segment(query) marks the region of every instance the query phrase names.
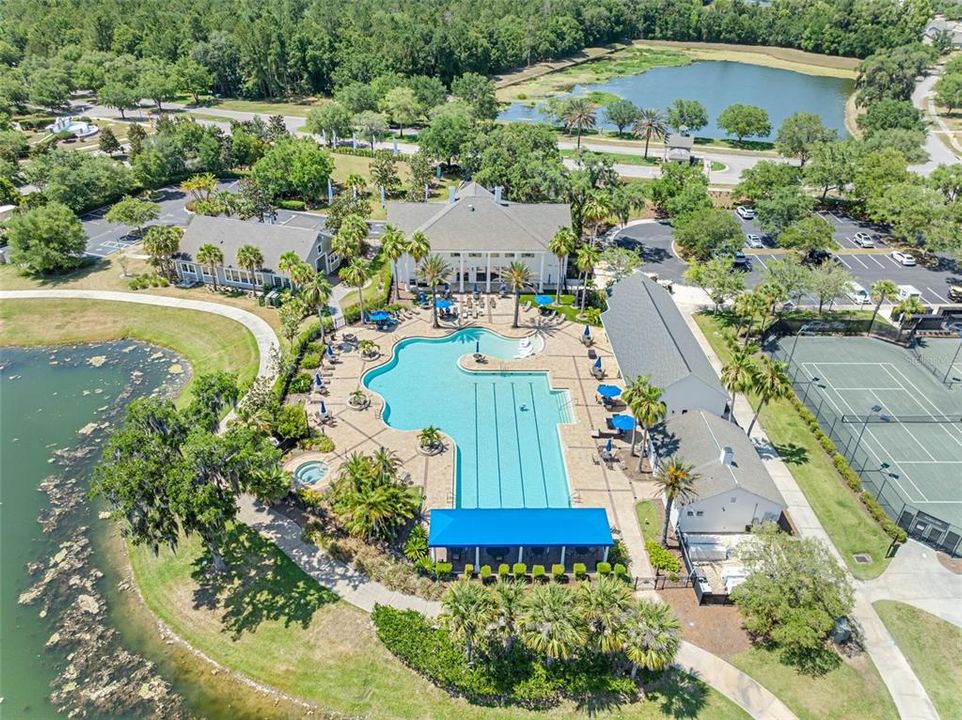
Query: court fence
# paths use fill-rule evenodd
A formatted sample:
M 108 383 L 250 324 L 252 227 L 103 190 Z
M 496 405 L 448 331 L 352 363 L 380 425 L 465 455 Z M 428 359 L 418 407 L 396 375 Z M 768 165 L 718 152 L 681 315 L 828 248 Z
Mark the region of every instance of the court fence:
M 891 468 L 871 458 L 862 447 L 862 440 L 867 425 L 873 422 L 921 422 L 920 416 L 866 416 L 860 417 L 839 413 L 820 388 L 817 382 L 809 378 L 791 355 L 790 348 L 774 347 L 771 357 L 786 364 L 797 397 L 815 417 L 819 424 L 860 479 L 864 489 L 874 497 L 889 517 L 911 537 L 921 540 L 952 555 L 962 553 L 962 529 L 922 511 L 903 496 L 897 483 L 892 482 Z M 962 417 L 942 416 L 927 421 L 962 423 Z

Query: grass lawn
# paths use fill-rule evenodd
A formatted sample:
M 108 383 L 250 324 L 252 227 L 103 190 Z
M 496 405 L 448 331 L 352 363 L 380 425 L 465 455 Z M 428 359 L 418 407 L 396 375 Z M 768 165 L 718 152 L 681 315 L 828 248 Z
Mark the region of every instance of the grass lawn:
M 829 458 L 789 401 L 781 400 L 767 404 L 762 410 L 760 421 L 770 439 L 774 443 L 831 539 L 844 558 L 850 571 L 856 578 L 865 579 L 876 577 L 888 566 L 885 556 L 891 541 L 865 509 L 858 498 L 848 489 Z M 722 336 L 725 331 L 716 316 L 699 314 L 694 318 L 723 363 L 729 358 L 730 354 Z M 871 563 L 863 565 L 854 562 L 853 554 L 866 551 L 873 558 Z
M 823 720 L 828 717 L 834 720 L 897 720 L 898 714 L 885 686 L 874 665 L 866 654 L 850 661 L 842 661 L 838 667 L 820 676 L 803 675 L 793 667 L 780 662 L 777 652 L 759 648 L 752 648 L 734 656 L 729 662 L 751 676 L 782 700 L 801 720 Z
M 183 355 L 189 363 L 194 376 L 220 370 L 236 372 L 242 385 L 250 382 L 256 374 L 259 356 L 253 335 L 240 324 L 227 318 L 196 311 L 115 302 L 71 299 L 17 299 L 0 302 L 0 344 L 25 346 L 93 342 L 121 339 L 134 339 L 167 347 Z M 184 393 L 179 400 L 182 404 L 188 401 L 190 393 Z
M 906 604 L 893 601 L 879 601 L 872 604 L 924 687 L 942 718 L 962 718 L 962 694 L 958 691 L 962 686 L 962 666 L 958 663 L 962 655 L 962 629 L 929 613 Z
M 662 523 L 659 516 L 658 510 L 654 502 L 650 500 L 640 501 L 636 506 L 637 517 L 644 541 L 653 540 L 657 540 L 660 536 L 662 529 Z
M 341 601 L 335 600 L 273 545 L 242 525 L 237 526 L 228 545 L 229 578 L 215 586 L 197 571 L 202 549 L 197 539 L 185 540 L 176 556 L 163 549 L 157 558 L 146 548 L 131 548 L 131 564 L 147 606 L 182 638 L 220 664 L 256 680 L 336 712 L 376 719 L 398 718 L 470 720 L 485 718 L 546 718 L 551 720 L 585 718 L 584 711 L 568 704 L 548 712 L 479 707 L 451 697 L 400 664 L 377 640 L 367 614 Z M 611 705 L 592 713 L 592 717 L 646 720 L 667 717 L 743 720 L 749 716 L 712 690 L 674 685 L 649 694 L 647 699 L 631 705 Z
M 369 312 L 379 309 L 375 305 L 375 301 L 380 299 L 383 295 L 383 287 L 391 283 L 391 264 L 379 252 L 370 263 L 373 271 L 371 278 L 362 290 L 365 311 Z M 352 287 L 340 302 L 342 313 L 358 305 L 357 289 Z
M 256 113 L 262 115 L 306 116 L 308 111 L 321 103 L 314 99 L 306 99 L 301 102 L 277 102 L 236 99 L 222 99 L 211 101 L 207 106 L 213 108 L 234 111 Z
M 657 158 L 652 154 L 646 159 L 643 154 L 639 155 L 615 153 L 601 153 L 593 152 L 594 155 L 599 155 L 602 159 L 609 160 L 617 164 L 635 165 L 644 166 L 654 166 L 658 164 Z M 578 151 L 570 149 L 562 149 L 560 152 L 563 158 L 572 158 L 577 156 Z
M 560 304 L 553 303 L 547 307 L 562 315 L 568 320 L 572 322 L 585 322 L 585 320 L 579 320 L 580 311 L 579 307 L 575 304 L 575 296 L 570 294 L 562 294 Z M 530 302 L 534 307 L 534 300 L 535 294 L 531 293 L 521 294 L 520 301 L 522 305 L 526 302 Z M 546 294 L 556 297 L 555 293 L 551 292 Z M 594 325 L 600 327 L 600 323 Z

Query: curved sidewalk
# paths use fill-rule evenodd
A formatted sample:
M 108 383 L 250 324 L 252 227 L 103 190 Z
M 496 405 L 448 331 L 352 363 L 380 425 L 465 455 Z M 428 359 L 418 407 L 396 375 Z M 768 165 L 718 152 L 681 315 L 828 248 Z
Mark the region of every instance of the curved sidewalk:
M 17 299 L 82 299 L 132 303 L 198 311 L 219 315 L 242 324 L 253 336 L 257 345 L 259 354 L 259 375 L 269 375 L 271 357 L 279 346 L 276 334 L 269 324 L 260 317 L 239 308 L 218 303 L 162 296 L 112 291 L 82 290 L 19 290 L 15 291 L 0 291 L 0 300 Z

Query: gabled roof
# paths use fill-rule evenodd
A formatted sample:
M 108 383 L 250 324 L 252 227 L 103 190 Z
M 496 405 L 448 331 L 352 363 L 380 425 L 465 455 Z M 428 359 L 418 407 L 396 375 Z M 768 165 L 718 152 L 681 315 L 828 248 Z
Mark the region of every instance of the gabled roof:
M 697 496 L 694 501 L 708 498 L 740 488 L 758 496 L 784 506 L 785 502 L 748 436 L 738 425 L 705 411 L 692 411 L 674 416 L 652 430 L 651 438 L 658 456 L 662 461 L 674 455 L 693 465 L 695 471 L 700 477 L 696 484 Z M 730 448 L 732 452 L 730 465 L 724 462 L 722 456 L 725 448 Z
M 469 547 L 473 546 L 494 547 L 508 547 L 611 546 L 613 540 L 606 512 L 603 508 L 516 508 L 512 509 L 432 509 L 430 514 L 429 547 Z
M 263 270 L 276 271 L 280 256 L 288 251 L 293 251 L 303 261 L 307 261 L 318 240 L 319 234 L 316 229 L 261 223 L 230 218 L 195 215 L 191 220 L 180 242 L 178 257 L 193 262 L 200 247 L 208 243 L 215 245 L 223 254 L 225 267 L 239 267 L 236 258 L 237 250 L 244 245 L 252 245 L 259 248 L 264 258 Z
M 672 133 L 667 136 L 665 145 L 666 144 L 669 149 L 674 148 L 688 150 L 690 151 L 693 147 L 694 143 L 694 138 L 690 136 L 679 134 L 681 133 Z
M 719 380 L 667 290 L 641 273 L 636 273 L 615 284 L 607 301 L 609 307 L 601 316 L 623 377 L 631 379 L 646 375 L 653 384 L 664 389 L 685 378 L 693 375 L 719 393 L 724 394 Z
M 493 194 L 475 182 L 468 182 L 459 187 L 454 202 L 434 203 L 388 202 L 387 207 L 387 222 L 408 234 L 418 231 L 423 232 L 429 239 L 432 251 L 489 251 L 544 252 L 557 230 L 571 222 L 570 205 L 555 203 L 523 204 L 505 201 L 497 202 Z

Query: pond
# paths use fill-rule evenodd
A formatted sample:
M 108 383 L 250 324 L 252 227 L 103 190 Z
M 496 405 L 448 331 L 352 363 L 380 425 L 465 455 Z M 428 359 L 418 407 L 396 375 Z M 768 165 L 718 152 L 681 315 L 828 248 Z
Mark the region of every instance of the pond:
M 845 104 L 855 85 L 849 79 L 809 75 L 787 70 L 730 61 L 702 61 L 683 66 L 657 67 L 638 74 L 616 78 L 602 83 L 574 86 L 571 95 L 582 95 L 595 92 L 613 94 L 631 101 L 640 107 L 666 109 L 675 99 L 696 99 L 705 106 L 709 115 L 709 125 L 697 132 L 700 137 L 725 137 L 726 133 L 714 124 L 720 112 L 733 103 L 757 105 L 767 110 L 774 131 L 770 136 L 751 139 L 772 141 L 779 126 L 786 117 L 798 112 L 812 112 L 820 115 L 824 124 L 845 137 Z M 499 120 L 540 122 L 549 120 L 537 107 L 533 107 L 530 102 L 514 102 L 499 115 Z M 603 115 L 598 111 L 599 128 L 614 129 L 601 121 Z

